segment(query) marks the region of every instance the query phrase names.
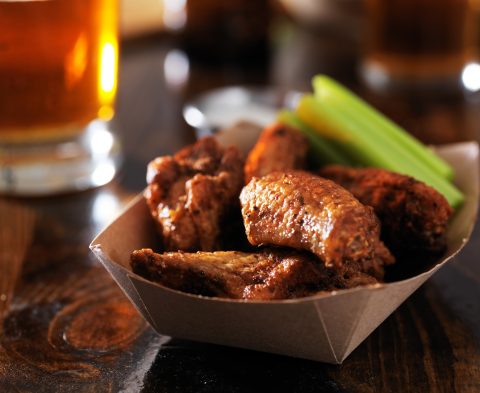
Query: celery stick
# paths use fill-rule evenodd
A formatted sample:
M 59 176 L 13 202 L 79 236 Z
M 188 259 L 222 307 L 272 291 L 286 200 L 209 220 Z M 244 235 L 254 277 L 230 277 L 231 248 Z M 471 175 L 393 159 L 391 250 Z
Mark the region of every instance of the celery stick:
M 334 100 L 348 108 L 356 117 L 365 119 L 370 125 L 372 131 L 376 138 L 380 138 L 399 154 L 403 154 L 406 159 L 421 165 L 427 166 L 435 172 L 449 180 L 453 180 L 453 169 L 444 161 L 433 152 L 399 126 L 385 116 L 346 88 L 332 79 L 324 75 L 317 75 L 313 80 L 313 86 L 316 97 L 322 100 Z
M 310 95 L 306 95 L 300 100 L 296 112 L 299 118 L 321 135 L 329 139 L 346 155 L 352 160 L 363 166 L 373 166 L 412 176 L 430 185 L 442 193 L 453 207 L 458 207 L 463 201 L 463 194 L 445 179 L 434 172 L 430 168 L 412 163 L 385 146 L 384 142 L 373 137 L 365 119 L 361 121 L 351 114 L 345 106 L 332 102 L 321 101 Z
M 356 128 L 356 124 L 347 116 L 340 115 L 328 105 L 322 105 L 311 95 L 305 95 L 300 100 L 296 112 L 298 116 L 302 121 L 315 130 L 318 134 L 332 142 L 338 149 L 352 161 L 356 162 L 361 165 L 382 167 L 392 170 L 398 169 L 394 161 L 388 155 L 383 152 L 382 147 L 374 140 L 365 135 Z
M 310 156 L 316 165 L 322 165 L 335 163 L 345 165 L 352 165 L 353 163 L 339 151 L 327 140 L 314 131 L 298 118 L 295 113 L 285 110 L 281 110 L 278 115 L 277 120 L 281 123 L 288 125 L 298 130 L 308 139 L 311 149 Z

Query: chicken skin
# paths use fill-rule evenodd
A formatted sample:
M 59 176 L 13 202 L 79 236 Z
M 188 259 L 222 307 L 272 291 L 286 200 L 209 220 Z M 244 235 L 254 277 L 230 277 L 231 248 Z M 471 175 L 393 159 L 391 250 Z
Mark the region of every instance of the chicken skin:
M 287 299 L 308 296 L 324 291 L 378 283 L 376 279 L 359 271 L 355 267 L 346 265 L 340 274 L 332 269 L 327 269 L 321 261 L 313 255 L 309 253 L 280 249 L 265 249 L 256 253 L 246 253 L 233 251 L 188 253 L 176 252 L 158 254 L 149 249 L 143 249 L 132 252 L 131 265 L 134 272 L 148 279 L 174 289 L 193 294 L 237 299 L 262 300 Z
M 308 148 L 308 142 L 306 138 L 296 130 L 283 124 L 274 124 L 264 129 L 258 140 L 246 159 L 245 168 L 245 183 L 248 183 L 252 177 L 261 177 L 275 171 L 280 171 L 298 169 L 304 169 L 306 165 L 306 161 Z
M 425 184 L 410 177 L 375 168 L 351 168 L 338 165 L 333 165 L 322 168 L 320 172 L 321 176 L 331 179 L 348 190 L 364 204 L 372 207 L 382 223 L 382 232 L 381 236 L 386 245 L 397 255 L 431 254 L 436 255 L 443 253 L 446 247 L 446 231 L 449 219 L 453 212 L 445 198 L 435 190 Z
M 288 172 L 275 172 L 261 178 L 254 178 L 244 187 L 240 196 L 245 227 L 248 239 L 252 245 L 269 245 L 282 246 L 311 251 L 323 261 L 327 267 L 339 267 L 348 262 L 364 265 L 371 274 L 378 271 L 381 276 L 383 265 L 394 263 L 394 258 L 379 239 L 380 233 L 380 224 L 371 207 L 364 206 L 346 190 L 333 182 L 303 171 L 290 171 Z
M 165 251 L 175 251 L 179 250 L 190 251 L 202 250 L 207 251 L 219 249 L 221 245 L 221 227 L 232 210 L 239 207 L 238 198 L 243 182 L 243 161 L 239 152 L 235 147 L 222 148 L 213 138 L 209 137 L 200 140 L 194 144 L 183 149 L 173 156 L 159 157 L 148 164 L 147 178 L 148 186 L 145 192 L 145 198 L 163 240 Z

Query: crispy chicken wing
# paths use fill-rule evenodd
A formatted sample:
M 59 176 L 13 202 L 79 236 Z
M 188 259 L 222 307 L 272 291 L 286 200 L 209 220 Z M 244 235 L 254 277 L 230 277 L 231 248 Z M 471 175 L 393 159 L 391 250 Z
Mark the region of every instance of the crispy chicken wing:
M 148 186 L 145 192 L 145 197 L 152 215 L 156 222 L 164 243 L 165 250 L 170 251 L 183 250 L 187 251 L 206 250 L 214 250 L 220 247 L 221 226 L 224 219 L 233 208 L 238 207 L 238 198 L 243 182 L 243 161 L 237 149 L 233 147 L 223 149 L 213 138 L 209 137 L 200 140 L 193 145 L 186 147 L 173 156 L 159 157 L 148 164 L 147 178 Z
M 281 171 L 295 169 L 304 169 L 306 164 L 306 160 L 308 148 L 308 142 L 306 138 L 296 130 L 283 124 L 274 124 L 264 129 L 258 140 L 246 159 L 245 168 L 245 183 L 248 183 L 252 177 L 261 177 L 275 171 Z
M 232 251 L 187 253 L 177 252 L 158 254 L 147 248 L 132 252 L 131 263 L 133 271 L 148 279 L 158 282 L 170 288 L 194 294 L 239 299 L 250 299 L 265 300 L 294 298 L 307 296 L 324 291 L 378 283 L 376 279 L 359 271 L 352 265 L 345 265 L 340 274 L 332 269 L 327 269 L 319 259 L 309 253 L 280 249 L 265 249 L 256 253 L 245 253 Z
M 348 190 L 363 203 L 373 207 L 382 224 L 382 238 L 390 249 L 397 255 L 404 255 L 420 253 L 438 254 L 444 252 L 446 245 L 446 230 L 449 219 L 453 211 L 444 197 L 434 189 L 421 182 L 410 177 L 375 168 L 351 168 L 338 165 L 332 165 L 324 168 L 320 171 L 321 175 L 334 181 Z
M 366 269 L 372 272 L 378 270 L 381 276 L 383 265 L 393 263 L 393 257 L 379 239 L 380 226 L 372 208 L 363 205 L 347 191 L 333 182 L 303 171 L 290 171 L 285 173 L 275 172 L 261 178 L 254 178 L 244 187 L 240 196 L 245 227 L 248 239 L 252 245 L 271 245 L 284 246 L 311 251 L 323 261 L 327 267 L 334 266 L 338 268 L 344 263 L 349 262 L 364 264 Z

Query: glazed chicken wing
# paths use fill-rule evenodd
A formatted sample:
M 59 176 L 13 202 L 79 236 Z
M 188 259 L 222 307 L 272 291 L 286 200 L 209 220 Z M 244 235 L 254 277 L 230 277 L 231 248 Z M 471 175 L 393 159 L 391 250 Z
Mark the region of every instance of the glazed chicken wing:
M 193 145 L 185 148 L 173 156 L 159 157 L 148 164 L 147 178 L 148 186 L 145 192 L 145 197 L 152 215 L 156 222 L 164 243 L 165 250 L 170 251 L 183 250 L 187 251 L 206 250 L 214 250 L 220 247 L 221 226 L 225 218 L 231 210 L 238 206 L 238 198 L 243 182 L 243 161 L 240 154 L 236 148 L 232 147 L 224 149 L 213 138 L 209 137 L 200 140 Z
M 274 124 L 264 129 L 257 142 L 247 157 L 245 165 L 245 183 L 248 183 L 252 177 L 261 177 L 275 171 L 280 171 L 305 168 L 308 146 L 308 142 L 305 137 L 293 128 L 280 124 Z
M 245 253 L 232 251 L 187 253 L 177 252 L 158 254 L 148 248 L 132 252 L 131 263 L 133 271 L 146 278 L 174 289 L 194 294 L 227 298 L 266 300 L 296 298 L 310 295 L 323 291 L 377 283 L 376 279 L 359 271 L 352 266 L 345 266 L 341 274 L 327 268 L 312 254 L 280 249 L 266 249 L 257 253 Z
M 410 177 L 375 168 L 351 168 L 338 165 L 332 165 L 324 168 L 320 171 L 321 175 L 334 181 L 348 190 L 364 204 L 373 207 L 382 224 L 382 238 L 390 249 L 398 255 L 403 255 L 423 253 L 438 254 L 444 252 L 446 245 L 446 230 L 449 219 L 453 211 L 444 197 L 435 190 L 425 184 Z
M 252 245 L 272 245 L 289 247 L 311 251 L 321 259 L 327 267 L 339 267 L 348 262 L 363 264 L 373 272 L 380 269 L 385 264 L 393 263 L 393 257 L 379 240 L 380 226 L 372 208 L 363 205 L 347 191 L 333 182 L 303 171 L 290 171 L 285 173 L 275 172 L 261 178 L 254 178 L 244 187 L 240 196 L 245 227 L 248 239 Z M 378 262 L 371 263 L 380 258 Z

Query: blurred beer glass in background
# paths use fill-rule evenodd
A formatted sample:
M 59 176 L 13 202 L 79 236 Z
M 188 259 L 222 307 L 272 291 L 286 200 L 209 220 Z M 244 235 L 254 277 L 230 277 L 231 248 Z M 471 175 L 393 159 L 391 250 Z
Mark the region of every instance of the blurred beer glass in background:
M 367 84 L 376 89 L 397 89 L 422 88 L 438 90 L 449 90 L 459 86 L 464 67 L 475 59 L 476 24 L 473 4 L 474 0 L 366 0 L 367 22 L 367 31 L 364 56 L 362 66 L 362 75 Z
M 162 0 L 164 9 L 164 22 L 166 29 L 172 32 L 177 32 L 186 51 L 193 59 L 212 65 L 222 63 L 229 63 L 245 65 L 250 65 L 264 62 L 268 59 L 269 51 L 269 34 L 271 7 L 270 0 Z
M 117 28 L 118 13 L 117 0 L 0 0 L 0 193 L 27 195 L 37 195 L 77 190 L 102 185 L 111 180 L 115 174 L 119 148 L 108 126 L 114 114 L 114 101 L 116 92 L 118 51 Z

